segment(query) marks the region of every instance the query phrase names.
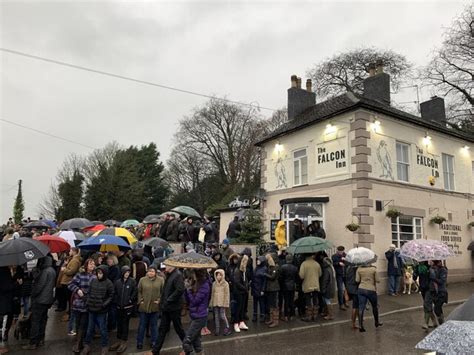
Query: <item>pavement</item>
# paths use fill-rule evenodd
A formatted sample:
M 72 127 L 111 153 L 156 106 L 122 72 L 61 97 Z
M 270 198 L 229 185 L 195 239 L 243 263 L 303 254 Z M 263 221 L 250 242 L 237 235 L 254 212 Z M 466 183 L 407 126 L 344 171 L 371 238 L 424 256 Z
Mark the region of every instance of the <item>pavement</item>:
M 211 335 L 203 337 L 204 350 L 208 354 L 287 354 L 294 353 L 303 354 L 318 353 L 317 349 L 323 349 L 334 354 L 348 354 L 347 347 L 351 348 L 350 352 L 354 354 L 420 354 L 414 350 L 414 345 L 427 334 L 421 328 L 423 320 L 422 299 L 420 294 L 397 296 L 379 295 L 380 313 L 384 326 L 375 331 L 370 311 L 366 314 L 367 333 L 360 333 L 351 329 L 350 322 L 350 311 L 335 311 L 335 320 L 329 321 L 321 320 L 310 324 L 296 319 L 288 323 L 281 322 L 279 327 L 271 329 L 260 323 L 247 322 L 250 330 L 225 337 Z M 74 337 L 67 335 L 66 323 L 60 321 L 61 314 L 50 310 L 45 346 L 29 353 L 37 355 L 55 355 L 71 353 Z M 447 313 L 474 294 L 474 282 L 448 284 L 449 303 L 445 308 Z M 177 354 L 181 351 L 181 342 L 172 328 L 165 342 L 162 354 L 166 355 Z M 131 321 L 127 354 L 145 354 L 137 351 L 135 339 L 139 321 L 134 317 Z M 28 353 L 20 348 L 24 342 L 14 340 L 11 334 L 8 346 L 11 354 L 25 354 Z M 93 354 L 100 353 L 98 338 L 93 345 Z M 115 332 L 111 332 L 109 338 L 110 343 L 115 341 Z M 212 330 L 213 321 L 210 315 L 208 327 Z M 150 349 L 145 341 L 144 350 Z

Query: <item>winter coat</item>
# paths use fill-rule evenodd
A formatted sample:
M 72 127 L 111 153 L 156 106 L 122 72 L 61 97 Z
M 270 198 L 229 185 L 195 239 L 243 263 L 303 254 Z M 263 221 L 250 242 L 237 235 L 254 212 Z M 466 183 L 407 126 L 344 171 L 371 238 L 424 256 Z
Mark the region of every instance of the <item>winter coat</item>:
M 326 256 L 322 261 L 322 275 L 320 281 L 320 291 L 323 297 L 329 299 L 334 298 L 336 291 L 336 276 L 332 261 Z
M 302 285 L 302 289 L 304 293 L 307 293 L 320 290 L 319 279 L 321 277 L 322 273 L 320 266 L 313 258 L 309 257 L 300 265 L 299 276 L 303 280 Z
M 108 267 L 108 279 L 113 283 L 119 279 L 120 279 L 120 270 L 118 266 L 119 265 L 113 265 Z
M 216 252 L 212 257 L 212 259 L 216 262 L 217 266 L 216 270 L 219 269 L 225 270 L 227 267 L 227 263 L 226 261 L 220 252 Z
M 324 239 L 326 239 L 326 234 L 324 229 L 320 227 L 318 228 L 309 228 L 308 232 L 309 234 L 309 235 L 317 237 Z
M 181 241 L 186 243 L 190 242 L 194 243 L 198 242 L 199 228 L 193 224 L 189 224 L 187 223 L 185 227 L 185 231 L 183 232 L 183 236 Z
M 342 259 L 346 257 L 346 254 L 344 253 L 340 254 L 336 253 L 337 254 L 332 255 L 332 261 L 335 272 L 337 277 L 343 277 L 345 273 L 344 268 L 345 270 L 345 265 L 343 266 L 340 265 L 340 263 L 344 263 L 344 261 Z
M 241 225 L 239 221 L 234 220 L 230 222 L 226 233 L 226 237 L 230 239 L 234 239 L 239 237 L 241 232 Z
M 248 290 L 248 283 L 249 281 L 247 277 L 247 267 L 248 257 L 245 255 L 240 258 L 236 268 L 234 264 L 229 267 L 229 272 L 228 276 L 232 294 L 245 294 Z M 231 261 L 237 255 L 235 254 L 230 257 Z
M 54 289 L 56 282 L 56 273 L 52 266 L 53 262 L 51 257 L 47 256 L 38 261 L 38 266 L 40 270 L 39 274 L 35 277 L 33 281 L 31 298 L 33 303 L 51 306 L 54 302 Z
M 143 261 L 138 260 L 140 261 L 135 261 L 132 265 L 131 272 L 131 276 L 138 282 L 144 277 L 146 276 L 147 271 L 148 267 L 146 263 Z
M 294 291 L 296 286 L 296 280 L 298 276 L 298 268 L 294 265 L 291 263 L 284 263 L 280 268 L 280 280 L 281 290 L 284 291 Z
M 72 279 L 79 270 L 81 266 L 82 262 L 82 259 L 80 255 L 74 255 L 68 263 L 65 268 L 61 275 L 61 280 L 60 278 L 59 283 L 62 285 L 68 285 L 71 281 Z
M 215 280 L 212 285 L 212 289 L 210 305 L 212 307 L 223 307 L 228 308 L 230 304 L 230 292 L 229 283 L 225 279 L 225 273 L 223 269 L 218 269 L 214 272 L 214 276 Z M 220 273 L 223 278 L 219 283 L 217 280 L 217 274 Z
M 169 220 L 165 220 L 164 222 L 159 225 L 159 229 L 158 234 L 159 237 L 166 240 L 167 236 L 167 232 L 168 226 L 170 222 Z
M 283 247 L 287 245 L 286 236 L 286 231 L 285 222 L 283 221 L 278 221 L 275 231 L 275 241 L 279 248 Z
M 119 309 L 125 309 L 132 308 L 135 304 L 137 300 L 137 288 L 136 281 L 132 277 L 128 277 L 126 281 L 123 276 L 119 279 L 114 282 L 114 299 L 113 304 Z
M 227 248 L 222 248 L 221 252 L 224 258 L 227 262 L 230 262 L 230 257 L 235 254 L 235 253 L 231 247 L 229 246 L 225 247 Z
M 357 294 L 358 287 L 358 283 L 356 281 L 356 277 L 357 267 L 352 265 L 348 265 L 345 269 L 345 273 L 346 283 L 345 285 L 348 293 L 353 295 Z
M 413 276 L 413 280 L 417 280 L 418 279 L 419 286 L 421 290 L 427 290 L 429 289 L 430 279 L 430 275 L 429 268 L 431 268 L 427 265 L 422 264 L 418 264 L 414 269 Z
M 92 280 L 96 278 L 96 275 L 93 273 L 88 273 L 83 270 L 76 274 L 73 278 L 71 282 L 68 286 L 68 288 L 72 293 L 72 310 L 77 311 L 83 313 L 87 312 L 87 306 L 86 304 L 89 293 L 90 284 Z M 77 293 L 81 289 L 84 295 L 85 296 L 80 297 Z
M 266 274 L 265 275 L 266 277 L 265 292 L 276 292 L 280 290 L 279 279 L 279 266 L 275 263 L 274 259 L 271 254 L 266 254 L 267 270 Z
M 106 313 L 113 299 L 114 293 L 114 286 L 112 282 L 108 279 L 108 266 L 102 265 L 97 268 L 103 271 L 103 275 L 102 279 L 95 278 L 91 281 L 89 290 L 89 294 L 86 302 L 87 308 L 90 312 L 101 313 Z
M 208 316 L 208 310 L 210 294 L 210 285 L 208 280 L 204 280 L 197 291 L 195 292 L 191 289 L 187 289 L 185 292 L 185 298 L 188 306 L 191 319 L 203 318 Z
M 179 225 L 179 221 L 176 219 L 174 219 L 170 221 L 167 227 L 166 236 L 166 240 L 174 242 L 178 241 L 178 237 L 179 231 L 178 229 Z
M 442 292 L 446 293 L 447 292 L 446 285 L 447 281 L 448 271 L 444 266 L 436 267 L 438 266 L 432 266 L 429 271 L 429 277 L 430 283 L 429 290 L 433 292 Z
M 169 312 L 181 310 L 183 302 L 183 296 L 185 289 L 183 276 L 179 270 L 176 269 L 166 277 L 162 294 L 161 299 L 161 310 L 164 311 Z
M 359 285 L 359 289 L 367 290 L 372 291 L 376 291 L 376 283 L 380 282 L 378 274 L 375 266 L 359 266 L 356 272 L 356 281 Z
M 117 263 L 118 269 L 119 270 L 121 270 L 122 267 L 125 266 L 131 267 L 131 261 L 129 257 L 125 254 L 124 254 L 116 259 L 118 259 L 118 265 Z
M 253 297 L 259 297 L 263 295 L 261 293 L 265 291 L 267 269 L 266 264 L 266 260 L 265 256 L 260 256 L 259 259 L 261 262 L 261 264 L 256 266 L 255 270 L 254 271 L 251 283 L 251 292 Z
M 214 223 L 210 222 L 210 223 L 205 224 L 204 223 L 203 228 L 205 232 L 205 236 L 204 241 L 207 243 L 212 243 L 216 242 L 217 238 L 217 231 Z
M 159 308 L 159 303 L 163 289 L 165 281 L 161 276 L 155 276 L 152 280 L 148 277 L 143 277 L 140 281 L 138 285 L 138 294 L 139 312 L 150 313 L 158 312 Z
M 387 271 L 388 276 L 401 276 L 403 273 L 403 264 L 402 260 L 398 251 L 396 251 L 388 250 L 385 254 L 386 258 L 388 262 Z M 395 260 L 397 261 L 398 267 L 395 266 Z
M 246 265 L 247 279 L 250 281 L 253 275 L 253 270 L 254 272 L 253 266 L 253 262 L 251 249 L 249 247 L 245 247 L 247 248 L 244 248 L 241 254 L 244 255 L 246 255 L 248 258 Z
M 11 274 L 9 267 L 5 266 L 0 267 L 0 315 L 4 315 L 9 314 L 13 312 L 13 302 L 15 287 L 15 282 Z

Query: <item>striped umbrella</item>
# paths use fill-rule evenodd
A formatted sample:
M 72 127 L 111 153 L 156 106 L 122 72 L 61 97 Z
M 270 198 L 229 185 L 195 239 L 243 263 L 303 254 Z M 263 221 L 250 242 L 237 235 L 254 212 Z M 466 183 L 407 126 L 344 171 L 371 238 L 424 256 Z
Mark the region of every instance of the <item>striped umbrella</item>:
M 110 235 L 122 238 L 123 239 L 130 245 L 134 244 L 138 241 L 134 235 L 128 230 L 124 228 L 114 227 L 109 227 L 97 232 L 93 234 L 93 237 L 95 237 L 103 235 Z

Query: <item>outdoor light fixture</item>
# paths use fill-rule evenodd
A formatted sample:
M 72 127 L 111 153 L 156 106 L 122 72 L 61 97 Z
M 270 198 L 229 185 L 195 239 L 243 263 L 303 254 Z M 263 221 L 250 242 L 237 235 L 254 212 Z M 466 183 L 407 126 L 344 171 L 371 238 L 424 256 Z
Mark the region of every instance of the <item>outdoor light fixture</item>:
M 379 120 L 375 120 L 370 126 L 372 131 L 377 133 L 378 132 L 380 131 L 380 126 L 381 124 Z
M 325 134 L 329 134 L 337 132 L 337 127 L 333 125 L 330 123 L 326 125 Z
M 430 144 L 431 143 L 431 139 L 432 139 L 427 133 L 423 139 L 423 144 L 426 146 Z
M 279 143 L 281 142 L 277 142 L 275 145 L 275 149 L 274 147 L 275 152 L 280 153 L 283 149 L 283 145 L 281 144 Z
M 471 148 L 470 147 L 466 145 L 462 148 L 467 151 Z

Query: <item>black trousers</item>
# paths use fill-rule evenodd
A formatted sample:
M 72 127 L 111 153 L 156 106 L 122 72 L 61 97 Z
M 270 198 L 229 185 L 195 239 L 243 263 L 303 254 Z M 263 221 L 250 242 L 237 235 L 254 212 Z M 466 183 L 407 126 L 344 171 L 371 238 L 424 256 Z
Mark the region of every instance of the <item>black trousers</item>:
M 56 298 L 58 302 L 58 304 L 57 308 L 62 310 L 66 310 L 68 308 L 68 304 L 71 296 L 71 293 L 68 288 L 67 285 L 61 285 L 60 287 L 56 288 Z
M 181 310 L 177 311 L 162 311 L 161 320 L 160 325 L 158 331 L 158 338 L 156 343 L 152 351 L 153 355 L 159 354 L 164 343 L 167 334 L 170 330 L 171 323 L 172 321 L 175 331 L 182 342 L 185 337 L 185 333 L 182 326 L 181 321 Z
M 123 340 L 124 341 L 128 341 L 129 325 L 130 319 L 132 311 L 132 307 L 127 309 L 117 309 L 116 313 L 117 325 L 117 339 Z
M 241 293 L 235 293 L 233 294 L 233 298 L 235 301 L 235 311 L 234 309 L 233 319 L 230 321 L 233 323 L 239 323 L 243 321 L 244 321 L 245 315 L 245 294 Z
M 295 293 L 294 291 L 290 291 L 284 290 L 286 291 L 279 292 L 284 295 L 283 296 L 284 304 L 284 316 L 287 317 L 294 316 L 294 297 Z
M 31 317 L 31 331 L 30 344 L 36 345 L 38 346 L 41 341 L 45 339 L 45 332 L 48 316 L 48 310 L 50 307 L 50 305 L 46 305 L 35 303 L 34 302 L 32 306 Z
M 193 353 L 193 350 L 195 353 L 199 353 L 202 351 L 201 336 L 201 329 L 206 325 L 207 321 L 207 316 L 202 318 L 192 319 L 187 330 L 183 343 L 183 349 L 186 355 Z

